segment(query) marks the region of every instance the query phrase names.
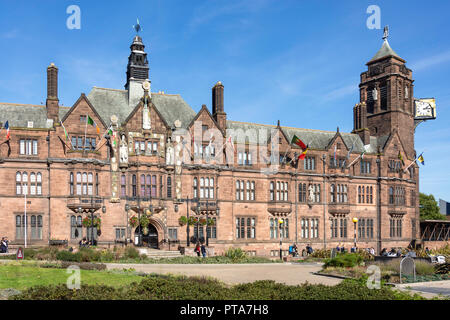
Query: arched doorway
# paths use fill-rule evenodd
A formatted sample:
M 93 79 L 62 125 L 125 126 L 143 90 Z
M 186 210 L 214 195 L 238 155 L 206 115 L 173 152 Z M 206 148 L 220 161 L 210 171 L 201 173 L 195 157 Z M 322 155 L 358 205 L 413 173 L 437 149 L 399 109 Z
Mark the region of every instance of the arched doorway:
M 151 222 L 148 226 L 148 232 L 146 235 L 142 233 L 142 246 L 144 247 L 148 247 L 158 249 L 158 232 L 156 228 Z M 135 230 L 135 234 L 139 234 L 140 232 L 140 226 L 138 226 Z

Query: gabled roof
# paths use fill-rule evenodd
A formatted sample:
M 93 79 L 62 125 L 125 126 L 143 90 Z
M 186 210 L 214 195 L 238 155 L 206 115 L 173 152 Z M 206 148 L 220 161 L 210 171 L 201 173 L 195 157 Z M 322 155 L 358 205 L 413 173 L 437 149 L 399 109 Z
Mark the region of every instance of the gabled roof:
M 404 61 L 390 46 L 386 38 L 383 42 L 382 46 L 378 52 L 376 54 L 369 62 L 370 63 L 385 57 L 393 56 L 398 58 L 403 61 Z
M 135 97 L 134 96 L 129 106 L 128 99 L 128 90 L 120 90 L 94 87 L 88 95 L 90 101 L 105 122 L 109 123 L 112 115 L 116 115 L 119 119 L 119 123 L 123 123 L 138 104 L 141 97 Z M 156 93 L 151 93 L 151 100 L 155 107 L 169 126 L 173 126 L 176 120 L 180 120 L 182 128 L 186 128 L 195 116 L 195 112 L 178 94 L 172 95 Z
M 105 122 L 99 114 L 96 109 L 91 103 L 84 93 L 82 93 L 78 99 L 74 104 L 69 110 L 70 111 L 66 112 L 64 116 L 61 120 L 63 123 L 67 118 L 75 109 L 79 104 L 81 100 L 85 100 L 89 107 L 94 113 L 96 117 L 98 117 L 104 128 L 107 128 L 107 126 Z
M 223 130 L 221 130 L 217 122 L 211 114 L 206 106 L 207 105 L 202 105 L 202 107 L 201 109 L 195 116 L 188 125 L 187 128 L 191 128 L 200 116 L 202 112 L 205 112 L 212 121 L 218 130 L 219 130 L 224 134 Z

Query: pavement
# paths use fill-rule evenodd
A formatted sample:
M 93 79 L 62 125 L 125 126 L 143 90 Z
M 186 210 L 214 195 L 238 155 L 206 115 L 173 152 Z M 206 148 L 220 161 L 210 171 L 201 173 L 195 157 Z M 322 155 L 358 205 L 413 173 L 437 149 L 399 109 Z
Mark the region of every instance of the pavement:
M 427 298 L 432 298 L 440 296 L 450 297 L 450 280 L 445 280 L 443 281 L 420 282 L 414 283 L 410 283 L 400 284 L 396 285 L 396 289 L 397 288 L 404 291 L 408 291 L 412 293 L 417 293 Z
M 342 279 L 321 276 L 312 274 L 321 270 L 323 264 L 313 263 L 294 263 L 242 264 L 125 264 L 107 263 L 107 269 L 119 269 L 119 270 L 132 268 L 139 272 L 165 274 L 212 277 L 228 284 L 235 284 L 253 282 L 259 280 L 271 280 L 289 285 L 299 285 L 307 282 L 311 284 L 322 284 L 332 286 L 340 283 Z

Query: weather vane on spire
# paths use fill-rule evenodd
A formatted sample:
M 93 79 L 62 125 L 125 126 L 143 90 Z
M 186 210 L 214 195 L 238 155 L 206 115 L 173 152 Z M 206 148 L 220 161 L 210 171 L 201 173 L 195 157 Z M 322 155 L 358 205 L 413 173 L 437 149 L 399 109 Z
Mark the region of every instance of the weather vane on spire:
M 142 31 L 141 24 L 140 26 L 139 20 L 137 17 L 137 24 L 132 26 L 135 30 L 137 34 L 141 31 Z
M 389 35 L 389 28 L 387 24 L 384 28 L 383 38 L 382 39 L 386 41 L 387 41 L 387 39 Z

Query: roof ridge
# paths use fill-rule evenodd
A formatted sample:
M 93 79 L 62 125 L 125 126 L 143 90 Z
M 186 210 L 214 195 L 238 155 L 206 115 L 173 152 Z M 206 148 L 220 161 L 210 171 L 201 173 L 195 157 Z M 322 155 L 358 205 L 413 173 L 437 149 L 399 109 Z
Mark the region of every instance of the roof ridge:
M 158 92 L 151 92 L 152 96 L 153 94 L 162 95 L 174 96 L 178 96 L 182 97 L 181 96 L 180 94 L 170 94 Z
M 0 105 L 5 105 L 18 106 L 22 106 L 39 107 L 46 107 L 45 105 L 29 104 L 12 103 L 2 102 L 0 102 Z
M 93 88 L 98 89 L 105 90 L 118 91 L 122 92 L 126 92 L 129 90 L 119 89 L 108 88 L 93 86 Z
M 299 128 L 286 126 L 282 126 L 280 127 L 286 129 L 301 130 L 312 131 L 328 133 L 336 133 L 336 131 L 331 131 L 316 129 Z M 278 127 L 275 125 L 263 124 L 246 122 L 231 120 L 227 120 L 227 122 L 232 122 L 245 124 L 256 125 L 272 127 Z M 342 132 L 342 133 L 347 134 L 346 132 Z M 352 133 L 347 133 L 350 134 Z

